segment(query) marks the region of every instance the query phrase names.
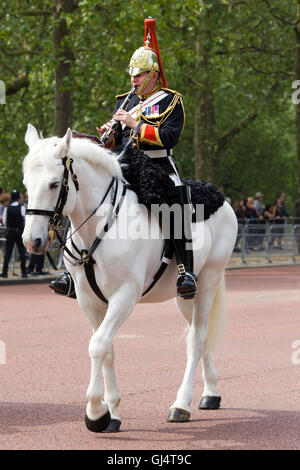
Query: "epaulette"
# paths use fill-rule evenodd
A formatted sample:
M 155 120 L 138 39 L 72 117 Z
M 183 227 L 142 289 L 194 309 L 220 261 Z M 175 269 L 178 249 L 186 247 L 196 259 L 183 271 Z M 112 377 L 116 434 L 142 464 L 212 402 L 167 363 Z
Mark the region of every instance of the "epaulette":
M 182 97 L 182 94 L 174 90 L 167 88 L 161 88 L 162 90 L 170 92 L 181 97 Z
M 130 91 L 128 91 L 122 94 L 118 95 L 115 96 L 115 98 L 116 100 L 120 98 L 124 97 L 128 95 Z

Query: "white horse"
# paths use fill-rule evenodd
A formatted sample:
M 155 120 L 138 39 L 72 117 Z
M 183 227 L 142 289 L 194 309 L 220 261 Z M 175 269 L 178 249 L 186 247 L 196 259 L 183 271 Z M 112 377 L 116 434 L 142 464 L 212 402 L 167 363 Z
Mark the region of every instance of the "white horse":
M 93 332 L 89 346 L 89 353 L 91 361 L 91 375 L 87 392 L 86 425 L 92 432 L 117 431 L 121 423 L 118 413 L 120 398 L 114 370 L 113 338 L 138 302 L 163 302 L 176 296 L 176 279 L 178 275 L 175 261 L 171 262 L 160 280 L 144 298 L 142 294 L 150 284 L 159 266 L 164 243 L 163 238 L 114 239 L 106 235 L 93 254 L 96 281 L 107 300 L 107 304 L 98 298 L 89 285 L 82 265 L 74 265 L 70 256 L 65 255 L 65 265 L 74 280 L 78 303 L 90 322 Z M 35 128 L 29 123 L 25 138 L 29 151 L 23 163 L 24 181 L 29 196 L 28 207 L 33 210 L 27 215 L 23 238 L 27 250 L 34 253 L 45 253 L 49 244 L 48 229 L 49 217 L 57 204 L 61 187 L 66 184 L 62 158 L 67 155 L 72 158 L 74 171 L 80 186 L 77 192 L 73 181 L 69 177 L 69 189 L 63 208 L 63 215 L 70 218 L 73 233 L 99 204 L 113 177 L 119 181 L 117 202 L 123 189 L 121 168 L 117 159 L 111 152 L 86 139 L 74 139 L 70 128 L 63 138 L 54 137 L 40 139 Z M 194 379 L 197 365 L 201 358 L 204 388 L 199 408 L 219 408 L 220 397 L 217 387 L 217 375 L 212 360 L 211 353 L 219 335 L 224 316 L 224 298 L 225 290 L 224 271 L 235 244 L 237 229 L 236 217 L 229 204 L 225 202 L 207 221 L 198 222 L 203 239 L 201 249 L 196 249 L 194 256 L 194 269 L 198 279 L 198 291 L 193 300 L 188 300 L 177 297 L 176 305 L 189 324 L 187 338 L 187 364 L 183 379 L 175 400 L 171 406 L 168 421 L 178 422 L 189 421 Z M 107 222 L 107 215 L 91 216 L 73 235 L 73 242 L 81 249 L 89 249 L 94 242 L 95 236 Z M 128 216 L 122 205 L 113 226 L 121 230 Z M 137 195 L 129 189 L 125 196 L 127 207 L 137 203 Z M 139 214 L 139 227 L 147 227 L 149 222 L 147 211 Z M 71 253 L 78 256 L 69 240 L 67 245 Z M 151 219 L 151 224 L 156 224 L 159 231 L 159 222 Z M 101 378 L 101 369 L 103 374 L 104 389 Z

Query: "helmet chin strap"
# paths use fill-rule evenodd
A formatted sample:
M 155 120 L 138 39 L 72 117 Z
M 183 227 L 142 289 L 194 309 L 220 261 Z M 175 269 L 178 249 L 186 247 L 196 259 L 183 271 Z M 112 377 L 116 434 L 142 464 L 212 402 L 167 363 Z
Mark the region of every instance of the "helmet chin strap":
M 144 81 L 141 87 L 137 91 L 137 93 L 139 96 L 143 94 L 144 91 L 148 85 L 151 79 L 156 71 L 154 67 L 152 67 Z

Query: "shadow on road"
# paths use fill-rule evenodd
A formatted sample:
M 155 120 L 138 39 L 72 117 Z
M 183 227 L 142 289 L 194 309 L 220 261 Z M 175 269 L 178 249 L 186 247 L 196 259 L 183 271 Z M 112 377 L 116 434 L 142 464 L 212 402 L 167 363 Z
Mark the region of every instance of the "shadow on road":
M 33 403 L 0 403 L 0 434 L 9 434 L 21 432 L 23 427 L 45 426 L 59 423 L 72 422 L 83 422 L 85 414 L 85 406 L 65 404 Z
M 115 434 L 92 434 L 93 438 L 102 439 L 108 444 L 117 445 L 119 449 L 126 449 L 133 444 L 136 449 L 157 449 L 172 448 L 172 440 L 174 444 L 174 449 L 256 449 L 295 449 L 299 448 L 300 411 L 237 409 L 232 408 L 213 411 L 201 411 L 188 423 L 162 423 L 158 426 L 149 424 L 147 429 L 136 426 L 136 417 L 128 417 L 124 419 L 122 432 Z M 82 425 L 86 406 L 73 404 L 23 403 L 9 403 L 0 403 L 0 434 L 5 435 L 23 433 L 26 427 L 33 429 L 36 426 L 51 426 L 60 423 L 77 423 Z M 141 434 L 143 444 L 141 448 Z
M 124 419 L 123 432 L 113 436 L 114 441 L 137 440 L 137 445 L 142 432 L 143 438 L 143 448 L 155 449 L 164 449 L 164 442 L 169 445 L 172 441 L 176 442 L 174 449 L 202 449 L 206 448 L 213 449 L 299 449 L 300 411 L 268 410 L 240 409 L 224 409 L 226 415 L 225 417 L 222 409 L 217 411 L 199 411 L 199 415 L 194 414 L 194 418 L 188 423 L 167 423 L 158 429 L 151 429 L 131 428 L 129 418 L 129 426 Z M 150 444 L 147 448 L 147 439 Z

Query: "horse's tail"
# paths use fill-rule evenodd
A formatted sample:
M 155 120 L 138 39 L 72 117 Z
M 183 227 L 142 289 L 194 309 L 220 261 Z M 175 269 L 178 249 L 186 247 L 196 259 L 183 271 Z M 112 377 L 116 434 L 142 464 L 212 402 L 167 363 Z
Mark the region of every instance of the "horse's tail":
M 219 344 L 220 340 L 224 333 L 226 320 L 226 313 L 225 290 L 225 271 L 223 274 L 219 282 L 209 317 L 208 326 L 208 330 L 207 339 L 205 345 L 205 352 L 212 352 L 216 349 Z

